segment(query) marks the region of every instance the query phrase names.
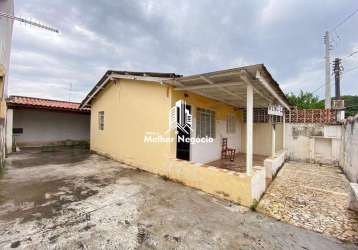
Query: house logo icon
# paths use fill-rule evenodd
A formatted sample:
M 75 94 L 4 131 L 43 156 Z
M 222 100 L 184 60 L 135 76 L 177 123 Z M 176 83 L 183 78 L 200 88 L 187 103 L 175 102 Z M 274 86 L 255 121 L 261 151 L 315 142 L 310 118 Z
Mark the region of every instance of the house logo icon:
M 176 132 L 181 131 L 181 132 L 189 135 L 192 130 L 192 118 L 191 109 L 189 105 L 187 105 L 185 101 L 181 100 L 180 100 L 176 102 L 175 106 L 170 109 L 169 116 L 169 126 L 171 130 L 175 130 Z

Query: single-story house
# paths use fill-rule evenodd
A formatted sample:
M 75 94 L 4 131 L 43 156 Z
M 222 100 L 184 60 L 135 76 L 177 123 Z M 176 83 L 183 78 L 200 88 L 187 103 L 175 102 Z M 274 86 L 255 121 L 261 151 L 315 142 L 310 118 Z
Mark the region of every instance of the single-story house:
M 21 96 L 10 96 L 7 100 L 7 117 L 6 142 L 7 152 L 13 152 L 16 147 L 35 147 L 42 146 L 71 145 L 81 143 L 85 143 L 89 141 L 90 131 L 90 109 L 80 109 L 78 103 L 38 98 Z
M 81 103 L 81 108 L 91 108 L 91 127 L 90 146 L 91 150 L 150 172 L 161 175 L 218 196 L 249 206 L 260 198 L 266 187 L 267 181 L 284 161 L 284 117 L 268 116 L 268 105 L 277 106 L 286 109 L 290 108 L 288 101 L 277 83 L 263 64 L 249 66 L 183 77 L 172 73 L 109 71 L 104 75 Z M 226 148 L 235 149 L 235 152 L 228 157 Z

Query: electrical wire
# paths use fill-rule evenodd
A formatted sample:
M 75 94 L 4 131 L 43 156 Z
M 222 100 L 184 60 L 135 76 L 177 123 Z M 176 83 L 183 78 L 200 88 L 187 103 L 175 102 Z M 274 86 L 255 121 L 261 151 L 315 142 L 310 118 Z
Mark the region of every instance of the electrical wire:
M 353 57 L 352 56 L 358 53 L 358 50 L 354 50 L 356 51 L 352 51 L 349 55 L 348 54 L 345 58 Z
M 358 66 L 351 68 L 347 70 L 345 70 L 345 73 L 353 71 L 358 69 Z
M 331 32 L 336 31 L 336 29 L 345 23 L 352 17 L 356 14 L 358 13 L 358 9 L 355 10 L 349 15 L 341 21 L 331 29 Z
M 330 32 L 334 34 L 338 40 L 337 40 L 333 37 L 331 38 L 335 45 L 330 45 L 333 47 L 337 47 L 339 42 L 341 41 L 341 38 L 336 31 L 338 27 L 342 26 L 345 23 L 356 14 L 358 13 L 358 8 L 355 10 L 349 15 L 338 23 L 332 28 Z M 310 93 L 314 93 L 318 91 L 324 87 L 326 85 L 324 84 L 323 84 L 313 91 Z M 353 52 L 343 58 L 348 58 L 358 53 L 358 51 L 351 51 Z M 358 69 L 358 65 L 357 67 L 352 68 L 345 71 L 345 73 Z M 332 85 L 335 83 L 333 82 L 331 85 Z M 332 76 L 331 79 L 332 81 Z
M 347 73 L 358 69 L 358 66 L 357 66 L 355 67 L 354 67 L 344 71 L 344 73 Z M 312 93 L 314 93 L 321 89 L 326 85 L 324 84 L 323 84 L 318 87 L 318 88 L 311 92 Z M 332 82 L 334 83 L 331 83 L 331 87 L 332 86 L 336 83 Z M 331 76 L 331 80 L 333 79 Z

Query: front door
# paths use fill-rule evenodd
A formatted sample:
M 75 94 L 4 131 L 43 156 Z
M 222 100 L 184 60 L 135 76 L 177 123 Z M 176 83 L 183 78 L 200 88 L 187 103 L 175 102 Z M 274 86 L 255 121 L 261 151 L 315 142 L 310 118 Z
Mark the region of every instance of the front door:
M 176 157 L 177 159 L 186 160 L 190 161 L 190 141 L 189 143 L 191 128 L 188 126 L 183 125 L 186 124 L 187 120 L 186 120 L 188 116 L 186 112 L 189 112 L 191 118 L 191 106 L 184 103 L 183 103 L 178 107 L 177 105 L 176 109 L 177 115 L 176 114 L 177 120 L 177 124 L 179 125 L 180 124 L 185 126 L 177 126 L 177 144 Z

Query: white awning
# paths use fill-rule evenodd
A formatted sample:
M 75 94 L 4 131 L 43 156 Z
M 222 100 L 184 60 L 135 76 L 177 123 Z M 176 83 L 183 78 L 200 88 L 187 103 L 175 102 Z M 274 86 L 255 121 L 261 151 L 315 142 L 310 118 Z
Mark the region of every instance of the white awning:
M 253 86 L 254 92 L 254 108 L 265 108 L 272 104 L 279 104 L 288 109 L 290 108 L 287 100 L 282 91 L 269 73 L 263 64 L 249 66 L 201 74 L 166 80 L 165 83 L 175 86 L 175 91 L 186 91 L 217 100 L 230 105 L 240 108 L 246 107 L 246 86 L 249 84 Z

